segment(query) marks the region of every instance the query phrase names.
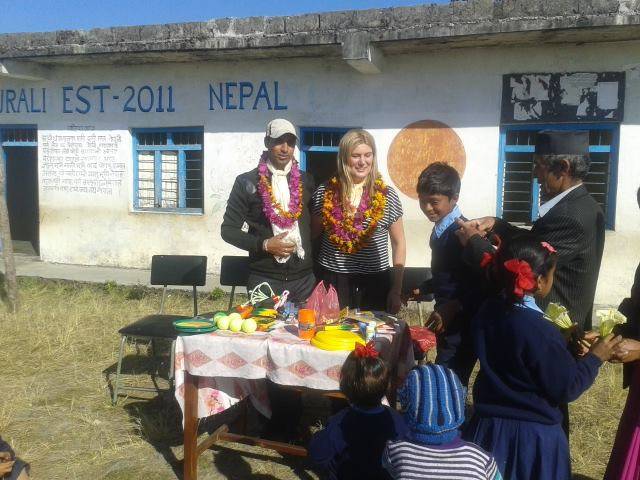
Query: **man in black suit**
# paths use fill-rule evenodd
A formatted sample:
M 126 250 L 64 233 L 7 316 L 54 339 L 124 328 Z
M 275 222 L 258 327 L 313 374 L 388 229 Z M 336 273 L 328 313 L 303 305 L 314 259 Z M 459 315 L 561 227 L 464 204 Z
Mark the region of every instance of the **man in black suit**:
M 589 144 L 588 132 L 544 131 L 539 133 L 534 156 L 534 174 L 540 183 L 543 201 L 539 211 L 540 216 L 533 224 L 531 232 L 554 247 L 559 255 L 552 290 L 539 307 L 545 309 L 549 302 L 561 303 L 568 309 L 570 317 L 582 329 L 590 329 L 593 304 L 604 245 L 605 222 L 603 212 L 584 186 L 583 181 L 589 170 L 588 148 Z M 500 219 L 487 217 L 463 223 L 459 236 L 461 240 L 470 249 L 474 258 L 488 249 L 488 241 L 483 238 L 488 232 L 495 232 L 505 241 L 522 230 Z
M 583 181 L 589 171 L 589 132 L 543 131 L 538 134 L 534 157 L 534 173 L 541 187 L 543 203 L 539 211 L 540 216 L 533 224 L 531 232 L 557 249 L 558 259 L 552 289 L 544 300 L 538 300 L 539 306 L 544 310 L 550 301 L 567 307 L 571 319 L 583 330 L 591 330 L 593 302 L 604 247 L 605 225 L 603 212 L 584 186 Z M 489 232 L 496 233 L 504 243 L 523 230 L 491 216 L 462 223 L 457 235 L 465 247 L 465 256 L 479 265 L 483 252 L 494 250 L 486 237 Z M 560 406 L 563 412 L 563 427 L 568 437 L 569 429 L 568 404 Z

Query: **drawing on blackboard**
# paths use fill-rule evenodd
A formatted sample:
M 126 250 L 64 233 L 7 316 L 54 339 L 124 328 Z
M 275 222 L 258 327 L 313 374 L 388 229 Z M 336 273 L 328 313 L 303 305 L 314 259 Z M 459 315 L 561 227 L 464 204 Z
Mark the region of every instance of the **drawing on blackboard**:
M 521 75 L 510 78 L 511 96 L 511 101 L 513 104 L 513 112 L 514 118 L 518 120 L 539 119 L 542 115 L 542 103 L 549 100 L 549 76 L 537 75 Z
M 536 122 L 545 121 L 579 121 L 584 120 L 595 121 L 621 121 L 623 113 L 624 89 L 624 72 L 603 72 L 599 73 L 576 72 L 572 73 L 543 73 L 509 74 L 503 77 L 502 123 Z

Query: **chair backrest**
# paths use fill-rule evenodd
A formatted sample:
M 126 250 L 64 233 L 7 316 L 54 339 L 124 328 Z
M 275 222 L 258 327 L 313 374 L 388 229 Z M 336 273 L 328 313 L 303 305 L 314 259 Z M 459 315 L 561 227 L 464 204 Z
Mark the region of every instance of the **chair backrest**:
M 419 287 L 422 283 L 432 278 L 431 269 L 427 267 L 405 267 L 404 271 L 403 280 L 403 293 L 409 294 L 415 289 Z
M 158 285 L 202 286 L 206 285 L 206 274 L 207 256 L 181 255 L 155 255 L 152 257 L 151 274 L 151 285 Z
M 223 256 L 221 260 L 220 280 L 220 284 L 224 286 L 241 287 L 247 285 L 249 276 L 249 257 L 245 256 Z

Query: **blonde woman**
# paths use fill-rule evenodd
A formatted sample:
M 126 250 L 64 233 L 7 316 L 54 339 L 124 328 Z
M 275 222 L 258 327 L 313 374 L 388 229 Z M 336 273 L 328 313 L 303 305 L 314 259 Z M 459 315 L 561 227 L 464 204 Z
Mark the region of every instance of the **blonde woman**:
M 382 180 L 378 172 L 375 143 L 371 134 L 364 130 L 351 130 L 345 134 L 340 143 L 337 164 L 337 175 L 322 185 L 315 191 L 312 201 L 312 236 L 322 235 L 317 260 L 319 277 L 336 287 L 341 307 L 348 306 L 376 310 L 386 310 L 390 313 L 397 313 L 401 305 L 402 278 L 406 256 L 406 246 L 402 218 L 402 207 L 396 191 Z M 389 267 L 389 237 L 391 245 L 393 267 Z

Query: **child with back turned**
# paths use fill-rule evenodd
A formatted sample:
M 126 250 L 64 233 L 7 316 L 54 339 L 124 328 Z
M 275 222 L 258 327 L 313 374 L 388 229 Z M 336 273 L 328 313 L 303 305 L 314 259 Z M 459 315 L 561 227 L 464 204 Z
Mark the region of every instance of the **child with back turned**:
M 592 385 L 602 363 L 612 357 L 616 344 L 622 339 L 610 337 L 596 341 L 584 356 L 576 359 L 569 351 L 565 337 L 543 313 L 536 303 L 547 295 L 552 288 L 557 256 L 554 247 L 527 233 L 503 243 L 495 255 L 490 255 L 485 263 L 495 283 L 502 287 L 501 293 L 487 300 L 472 321 L 472 332 L 475 349 L 480 363 L 480 371 L 473 387 L 474 414 L 464 433 L 464 438 L 477 444 L 492 453 L 504 478 L 515 480 L 569 480 L 571 475 L 568 439 L 562 428 L 561 404 L 573 401 Z
M 501 475 L 492 456 L 474 444 L 461 440 L 459 429 L 464 421 L 466 391 L 453 371 L 443 366 L 431 364 L 414 368 L 407 377 L 403 386 L 398 393 L 405 420 L 409 428 L 409 433 L 406 440 L 390 441 L 383 455 L 383 463 L 394 479 L 401 480 L 426 479 L 436 480 L 447 479 L 484 480 L 501 480 Z
M 378 355 L 372 341 L 365 346 L 357 345 L 355 350 L 349 354 L 341 370 L 340 389 L 346 396 L 350 405 L 329 419 L 325 429 L 315 434 L 310 443 L 308 451 L 312 461 L 327 471 L 330 479 L 349 479 L 386 480 L 391 478 L 382 466 L 381 456 L 387 441 L 405 437 L 407 430 L 404 421 L 397 412 L 381 403 L 389 384 L 389 370 L 386 364 Z
M 431 251 L 431 267 L 432 279 L 422 285 L 417 293 L 424 294 L 433 293 L 435 297 L 434 311 L 426 324 L 437 334 L 437 354 L 436 363 L 453 369 L 463 384 L 467 385 L 476 360 L 473 350 L 469 330 L 470 320 L 477 310 L 482 300 L 475 279 L 475 273 L 462 259 L 463 248 L 455 234 L 459 226 L 455 221 L 459 218 L 465 219 L 457 203 L 461 186 L 460 176 L 454 167 L 441 162 L 437 162 L 430 165 L 420 174 L 417 185 L 420 207 L 425 215 L 434 225 L 429 244 Z

